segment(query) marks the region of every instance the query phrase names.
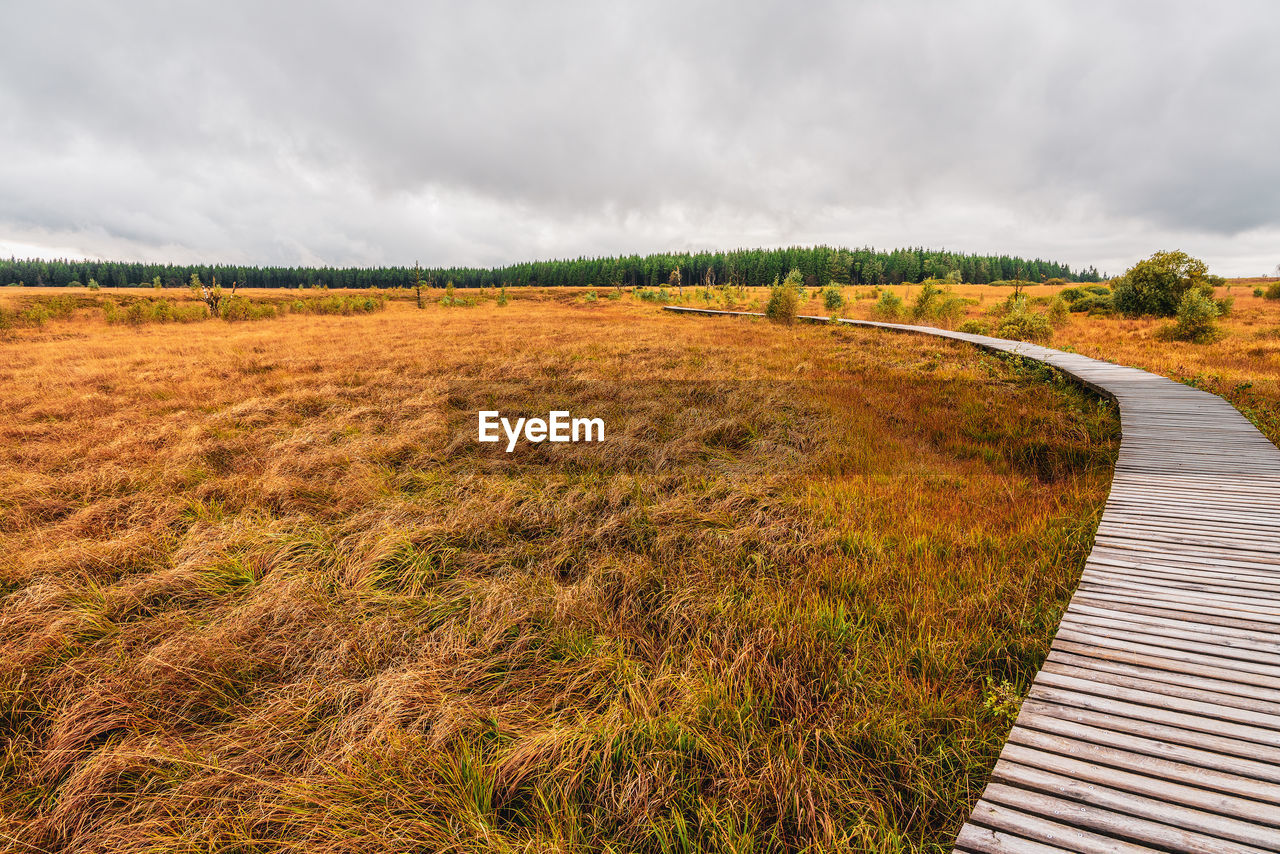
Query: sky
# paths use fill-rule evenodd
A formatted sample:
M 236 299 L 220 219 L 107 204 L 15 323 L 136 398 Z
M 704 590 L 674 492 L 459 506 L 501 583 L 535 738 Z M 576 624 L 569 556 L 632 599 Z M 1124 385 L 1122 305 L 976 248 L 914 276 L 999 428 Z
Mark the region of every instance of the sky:
M 912 246 L 1046 258 L 1116 274 L 1159 249 L 1182 249 L 1226 276 L 1274 274 L 1280 257 L 1280 5 L 1272 0 L 1056 2 L 622 2 L 74 2 L 0 3 L 0 255 L 241 264 L 488 266 L 533 259 L 782 245 Z

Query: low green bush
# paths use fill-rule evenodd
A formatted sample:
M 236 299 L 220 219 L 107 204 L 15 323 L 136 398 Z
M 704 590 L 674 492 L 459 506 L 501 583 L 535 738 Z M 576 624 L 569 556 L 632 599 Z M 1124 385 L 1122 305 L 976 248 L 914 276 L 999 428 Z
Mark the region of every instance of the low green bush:
M 884 290 L 872 308 L 873 317 L 883 320 L 898 320 L 904 312 L 903 300 L 891 291 Z
M 1158 334 L 1161 338 L 1199 343 L 1207 343 L 1221 336 L 1215 320 L 1220 316 L 1220 310 L 1215 300 L 1196 287 L 1185 292 L 1179 302 L 1175 323 L 1160 330 Z
M 1066 325 L 1069 321 L 1070 314 L 1067 302 L 1060 297 L 1056 297 L 1050 302 L 1047 313 L 1047 317 L 1050 324 L 1055 328 L 1060 328 Z
M 1069 310 L 1074 313 L 1086 313 L 1092 315 L 1111 315 L 1114 309 L 1111 295 L 1103 296 L 1090 294 L 1070 304 Z
M 1035 312 L 1031 310 L 1025 295 L 1011 294 L 1008 298 L 993 308 L 991 313 L 996 318 L 993 324 L 995 336 L 1008 339 L 1038 342 L 1048 341 L 1052 337 L 1053 327 L 1048 313 Z
M 792 323 L 796 318 L 799 300 L 799 296 L 796 288 L 790 284 L 784 283 L 780 285 L 774 285 L 770 290 L 770 295 L 765 310 L 766 317 L 775 322 L 784 323 Z
M 1033 312 L 1026 311 L 1012 313 L 1005 316 L 995 328 L 994 333 L 996 337 L 1034 342 L 1043 342 L 1049 340 L 1052 336 L 1052 327 L 1046 315 Z
M 385 298 L 380 295 L 359 296 L 343 295 L 332 295 L 308 300 L 295 300 L 290 307 L 294 313 L 301 313 L 325 315 L 341 315 L 366 314 L 384 310 L 386 303 Z
M 170 322 L 187 323 L 206 319 L 209 315 L 207 307 L 202 303 L 179 303 L 164 299 L 134 300 L 123 307 L 110 299 L 103 306 L 105 320 L 110 324 L 124 324 L 136 326 L 151 323 L 166 323 Z
M 266 319 L 277 317 L 279 313 L 276 306 L 268 303 L 256 303 L 244 297 L 236 295 L 222 300 L 219 305 L 218 314 L 223 320 L 231 322 Z
M 823 289 L 822 296 L 824 307 L 830 310 L 836 310 L 844 307 L 846 302 L 842 292 L 841 288 L 833 284 Z

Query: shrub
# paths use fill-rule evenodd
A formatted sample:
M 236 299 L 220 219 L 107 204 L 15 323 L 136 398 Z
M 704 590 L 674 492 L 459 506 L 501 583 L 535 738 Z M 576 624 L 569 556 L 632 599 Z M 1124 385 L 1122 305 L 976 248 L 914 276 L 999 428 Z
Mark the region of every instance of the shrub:
M 1041 342 L 1049 340 L 1052 336 L 1052 327 L 1046 315 L 1027 311 L 1019 311 L 1005 316 L 995 328 L 995 335 L 1002 338 L 1035 342 Z
M 1280 281 L 1277 281 L 1268 286 L 1265 292 L 1265 298 L 1269 300 L 1280 300 Z
M 1046 341 L 1052 337 L 1053 328 L 1047 315 L 1031 311 L 1024 295 L 1011 295 L 992 312 L 998 317 L 994 331 L 995 336 L 1008 339 L 1039 342 Z
M 845 306 L 845 299 L 841 290 L 838 286 L 832 284 L 823 289 L 822 296 L 824 306 L 829 310 L 836 310 Z
M 975 319 L 966 320 L 959 328 L 959 331 L 970 334 L 984 335 L 990 335 L 991 331 L 990 324 L 980 320 Z
M 584 301 L 589 302 L 596 302 L 598 298 L 596 292 L 593 290 L 587 292 L 584 297 Z
M 936 316 L 936 308 L 944 291 L 936 285 L 933 280 L 927 280 L 922 283 L 921 288 L 911 309 L 911 315 L 913 319 L 927 318 Z
M 274 305 L 263 303 L 255 303 L 241 296 L 232 296 L 220 301 L 217 315 L 227 322 L 273 318 L 277 316 L 277 310 Z
M 1112 296 L 1101 296 L 1089 294 L 1070 304 L 1069 311 L 1079 313 L 1087 313 L 1091 315 L 1110 315 L 1113 311 Z
M 106 322 L 110 324 L 127 324 L 136 326 L 151 323 L 165 323 L 169 322 L 186 323 L 203 320 L 210 316 L 204 303 L 176 303 L 166 299 L 148 299 L 133 302 L 123 309 L 113 301 L 108 301 L 103 307 Z
M 1050 303 L 1047 316 L 1050 324 L 1055 328 L 1060 328 L 1066 325 L 1069 321 L 1070 314 L 1067 303 L 1061 297 L 1057 297 Z
M 1264 290 L 1259 287 L 1255 287 L 1252 292 L 1254 297 L 1264 297 Z M 1276 297 L 1280 299 L 1280 296 Z
M 1007 296 L 1000 302 L 992 306 L 987 312 L 996 317 L 1003 317 L 1018 309 L 1026 309 L 1026 300 L 1024 295 L 1014 293 Z
M 792 323 L 796 317 L 799 300 L 799 294 L 797 288 L 785 282 L 780 285 L 774 285 L 770 290 L 770 295 L 765 310 L 765 314 L 770 320 L 781 323 Z
M 1199 289 L 1191 289 L 1186 292 L 1178 304 L 1176 323 L 1161 330 L 1161 337 L 1197 343 L 1206 343 L 1218 337 L 1219 331 L 1215 322 L 1220 312 L 1216 302 Z
M 1134 265 L 1116 283 L 1114 294 L 1114 307 L 1126 315 L 1142 315 L 1171 316 L 1178 312 L 1184 295 L 1191 289 L 1207 291 L 1207 296 L 1212 297 L 1212 286 L 1207 280 L 1207 268 L 1203 261 L 1193 258 L 1180 251 L 1167 252 L 1162 251 Z
M 783 285 L 792 288 L 795 292 L 798 298 L 802 300 L 806 298 L 804 283 L 804 277 L 801 271 L 797 268 L 793 267 L 788 273 L 783 282 Z
M 950 327 L 960 320 L 964 313 L 964 305 L 969 304 L 977 304 L 971 300 L 965 300 L 948 294 L 945 298 L 940 301 L 936 308 L 936 318 Z
M 506 291 L 505 285 L 503 285 L 496 300 L 498 306 L 502 307 L 507 305 L 509 301 Z
M 96 291 L 100 290 L 100 286 L 96 279 L 90 278 L 87 286 L 88 290 L 92 291 Z
M 1069 312 L 1086 312 L 1095 313 L 1094 309 L 1105 309 L 1105 313 L 1110 313 L 1112 305 L 1112 293 L 1109 287 L 1102 285 L 1068 287 L 1058 293 L 1056 297 L 1066 301 Z
M 1231 295 L 1226 297 L 1214 299 L 1214 303 L 1218 307 L 1219 315 L 1224 317 L 1230 315 L 1234 307 L 1235 298 Z
M 354 314 L 371 313 L 385 308 L 386 300 L 380 294 L 363 297 L 335 295 L 307 300 L 294 300 L 289 309 L 295 313 L 304 313 L 326 315 L 341 315 L 348 316 Z
M 902 298 L 895 295 L 892 291 L 884 290 L 872 309 L 873 316 L 883 320 L 895 320 L 900 318 L 904 311 Z

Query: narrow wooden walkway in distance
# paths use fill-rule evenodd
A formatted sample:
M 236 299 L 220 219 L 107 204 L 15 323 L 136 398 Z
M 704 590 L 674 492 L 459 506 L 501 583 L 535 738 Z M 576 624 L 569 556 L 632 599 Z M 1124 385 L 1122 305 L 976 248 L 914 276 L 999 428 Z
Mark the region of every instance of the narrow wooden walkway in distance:
M 930 334 L 1042 361 L 1118 402 L 1123 436 L 1112 487 L 1083 576 L 1058 629 L 1047 660 L 1033 684 L 982 797 L 955 841 L 960 854 L 1111 852 L 1280 852 L 1280 452 L 1224 399 L 1150 373 L 1031 344 L 920 326 L 842 320 L 851 324 Z M 729 315 L 748 314 L 671 307 L 673 311 Z

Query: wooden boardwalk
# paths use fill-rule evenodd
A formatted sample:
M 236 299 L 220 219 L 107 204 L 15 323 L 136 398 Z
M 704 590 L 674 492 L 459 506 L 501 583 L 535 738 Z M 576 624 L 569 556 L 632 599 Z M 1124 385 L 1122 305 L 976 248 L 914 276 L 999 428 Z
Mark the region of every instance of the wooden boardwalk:
M 964 854 L 1108 852 L 1280 852 L 1280 452 L 1225 400 L 1153 374 L 1045 347 L 927 327 L 843 320 L 847 323 L 947 337 L 1050 364 L 1118 402 L 1123 435 L 1112 487 L 1080 584 L 1063 617 L 1046 663 L 1035 679 L 982 797 L 958 835 L 954 851 Z M 673 308 L 696 313 L 745 314 Z

